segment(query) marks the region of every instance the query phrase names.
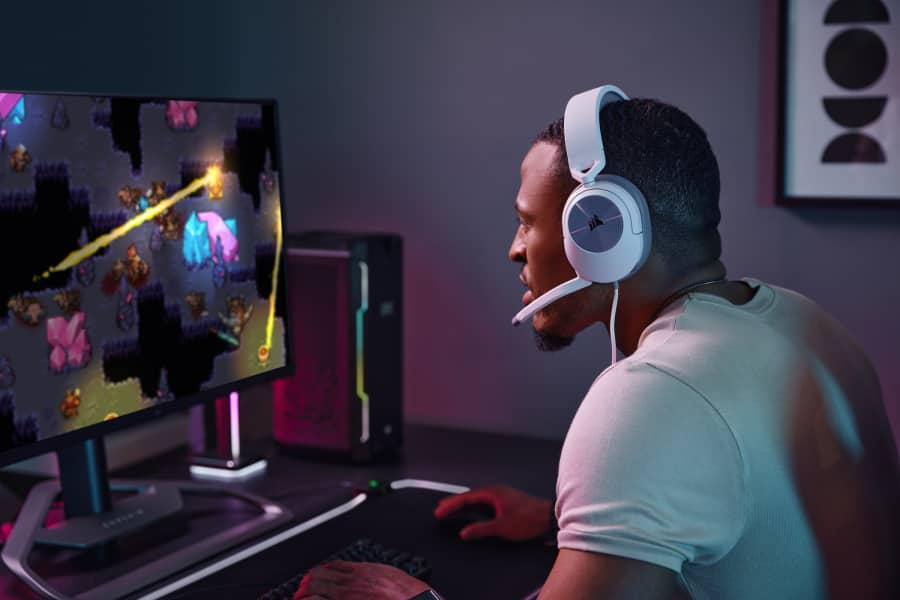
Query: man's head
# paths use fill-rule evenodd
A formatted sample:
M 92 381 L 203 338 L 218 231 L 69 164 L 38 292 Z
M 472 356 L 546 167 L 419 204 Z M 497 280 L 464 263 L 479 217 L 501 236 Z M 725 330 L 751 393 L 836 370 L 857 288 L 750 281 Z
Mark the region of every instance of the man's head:
M 623 176 L 639 188 L 647 200 L 653 235 L 651 258 L 655 265 L 664 267 L 665 276 L 674 280 L 718 260 L 721 248 L 717 225 L 719 221 L 719 178 L 717 162 L 703 130 L 689 117 L 677 108 L 654 100 L 634 99 L 609 104 L 601 111 L 600 122 L 607 163 L 603 173 Z M 564 253 L 561 216 L 565 200 L 577 184 L 569 173 L 563 133 L 563 119 L 558 119 L 539 134 L 522 163 L 521 174 L 522 181 L 516 201 L 519 225 L 509 252 L 510 259 L 523 264 L 521 278 L 529 290 L 523 298 L 526 303 L 576 275 Z M 595 322 L 608 319 L 611 285 L 596 284 L 556 302 L 535 314 L 533 323 L 539 348 L 547 350 L 557 349 L 569 344 L 575 334 Z M 645 275 L 646 267 L 631 278 L 637 283 Z

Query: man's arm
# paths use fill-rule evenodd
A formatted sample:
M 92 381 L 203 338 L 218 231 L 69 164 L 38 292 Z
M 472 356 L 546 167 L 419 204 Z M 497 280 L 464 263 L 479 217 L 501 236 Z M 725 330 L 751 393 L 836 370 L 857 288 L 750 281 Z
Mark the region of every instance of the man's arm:
M 671 598 L 684 564 L 712 565 L 728 553 L 743 535 L 748 501 L 743 477 L 744 463 L 736 438 L 719 412 L 698 392 L 675 377 L 647 364 L 625 364 L 608 372 L 595 383 L 580 406 L 567 435 L 560 459 L 556 511 L 560 529 L 557 539 L 560 552 L 545 590 L 544 600 L 580 598 Z
M 628 600 L 632 599 L 651 600 L 670 600 L 677 589 L 677 577 L 674 571 L 646 562 L 604 554 L 561 548 L 549 576 L 542 589 L 539 600 L 588 600 L 601 599 Z

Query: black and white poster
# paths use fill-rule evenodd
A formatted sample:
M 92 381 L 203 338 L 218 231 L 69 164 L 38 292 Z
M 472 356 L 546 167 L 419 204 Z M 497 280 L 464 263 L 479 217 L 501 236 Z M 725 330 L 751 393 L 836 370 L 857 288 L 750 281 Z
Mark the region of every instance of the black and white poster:
M 781 81 L 779 151 L 779 201 L 788 204 L 811 202 L 840 204 L 853 203 L 883 203 L 900 201 L 900 0 L 782 0 L 780 57 Z

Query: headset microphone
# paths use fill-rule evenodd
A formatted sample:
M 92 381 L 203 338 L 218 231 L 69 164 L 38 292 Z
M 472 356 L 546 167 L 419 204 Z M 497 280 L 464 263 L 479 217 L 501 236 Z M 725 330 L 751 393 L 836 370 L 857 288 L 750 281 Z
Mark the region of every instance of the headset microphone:
M 610 323 L 610 334 L 612 345 L 612 362 L 615 363 L 615 312 L 618 304 L 619 282 L 637 272 L 647 259 L 651 244 L 651 232 L 649 212 L 644 196 L 633 183 L 619 176 L 602 174 L 606 161 L 600 127 L 600 113 L 605 104 L 629 99 L 617 86 L 605 85 L 576 95 L 569 100 L 564 114 L 564 138 L 570 173 L 580 183 L 567 198 L 562 217 L 564 246 L 567 258 L 578 276 L 559 285 L 535 299 L 513 318 L 512 324 L 517 325 L 548 305 L 593 283 L 610 283 L 614 285 L 614 300 Z
M 565 296 L 585 288 L 592 284 L 592 282 L 577 277 L 557 286 L 531 302 L 516 314 L 512 321 L 513 326 L 517 326 L 522 322 L 533 316 L 537 312 L 553 302 Z

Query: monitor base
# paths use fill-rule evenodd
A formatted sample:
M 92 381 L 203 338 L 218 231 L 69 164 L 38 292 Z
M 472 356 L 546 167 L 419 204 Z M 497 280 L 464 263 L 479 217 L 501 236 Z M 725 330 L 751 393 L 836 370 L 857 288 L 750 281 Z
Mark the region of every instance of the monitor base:
M 131 491 L 137 494 L 113 504 L 111 511 L 97 515 L 75 517 L 49 528 L 43 527 L 47 512 L 60 495 L 61 487 L 57 480 L 37 484 L 29 494 L 2 551 L 2 559 L 15 574 L 42 596 L 57 599 L 75 597 L 86 600 L 97 600 L 123 596 L 161 581 L 176 573 L 253 539 L 290 521 L 293 515 L 283 506 L 243 491 L 201 482 L 173 481 L 158 482 L 142 481 L 111 481 L 111 491 Z M 84 548 L 106 544 L 170 515 L 177 514 L 181 508 L 182 496 L 231 497 L 255 507 L 260 513 L 170 552 L 163 553 L 113 576 L 95 580 L 96 585 L 87 589 L 61 591 L 46 577 L 38 574 L 28 560 L 36 545 L 57 547 Z
M 234 458 L 225 458 L 217 456 L 201 455 L 196 455 L 191 458 L 190 473 L 193 478 L 222 481 L 244 480 L 248 478 L 264 474 L 267 467 L 267 461 L 259 456 L 242 456 Z

